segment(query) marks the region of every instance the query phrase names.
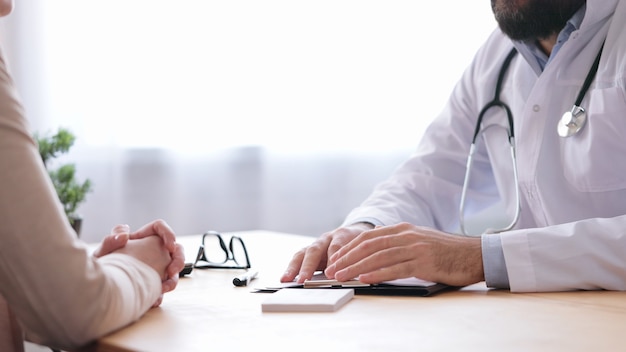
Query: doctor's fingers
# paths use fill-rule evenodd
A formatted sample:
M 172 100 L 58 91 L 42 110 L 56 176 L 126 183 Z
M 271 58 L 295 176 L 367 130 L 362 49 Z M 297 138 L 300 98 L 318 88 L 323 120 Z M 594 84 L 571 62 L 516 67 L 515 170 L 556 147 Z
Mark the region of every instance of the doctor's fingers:
M 432 273 L 425 269 L 415 265 L 414 261 L 405 261 L 376 270 L 359 275 L 359 280 L 364 283 L 377 283 L 399 279 L 414 277 L 425 280 L 431 281 L 431 279 L 422 279 L 425 277 L 431 277 Z
M 289 282 L 293 281 L 298 274 L 300 268 L 303 260 L 304 254 L 304 250 L 300 250 L 294 254 L 292 258 L 288 264 L 287 268 L 282 275 L 279 282 Z
M 137 239 L 155 235 L 159 236 L 163 241 L 165 247 L 170 253 L 174 253 L 176 250 L 176 236 L 174 232 L 170 227 L 165 221 L 161 219 L 157 219 L 143 226 L 136 231 L 130 234 L 130 239 Z
M 353 241 L 336 253 L 334 258 L 335 260 L 332 264 L 328 266 L 325 272 L 327 276 L 334 277 L 339 280 L 348 280 L 357 276 L 348 277 L 351 275 L 357 275 L 372 270 L 378 269 L 391 264 L 392 257 L 388 257 L 389 249 L 401 248 L 406 245 L 412 243 L 407 236 L 395 235 L 379 236 L 368 233 L 362 234 Z M 362 263 L 358 266 L 362 269 L 356 274 L 352 268 L 349 276 L 342 270 L 354 265 L 362 260 L 369 265 L 365 268 Z M 338 278 L 336 275 L 343 271 Z
M 331 255 L 329 253 L 329 266 L 335 263 L 338 259 L 342 257 L 347 253 L 353 250 L 364 242 L 372 239 L 382 237 L 393 233 L 394 232 L 387 227 L 377 227 L 377 228 L 357 233 L 348 241 L 343 244 L 338 250 Z
M 333 262 L 330 258 L 337 258 L 336 253 L 340 251 L 351 243 L 354 239 L 358 237 L 365 231 L 368 231 L 360 228 L 357 228 L 350 226 L 337 229 L 328 234 L 330 238 L 330 242 L 328 246 L 327 252 L 327 256 L 328 260 L 327 265 L 331 265 Z
M 300 268 L 298 280 L 301 283 L 308 279 L 311 279 L 315 271 L 322 270 L 326 267 L 328 257 L 327 252 L 332 241 L 332 237 L 325 235 L 323 235 L 305 250 L 302 264 Z
M 326 263 L 325 256 L 330 239 L 324 236 L 323 236 L 315 240 L 311 245 L 310 245 L 301 249 L 294 254 L 280 280 L 282 282 L 292 282 L 298 275 L 298 282 L 302 283 L 306 280 L 311 278 L 316 270 L 321 270 Z
M 335 278 L 340 281 L 344 281 L 357 278 L 367 283 L 373 283 L 412 276 L 410 261 L 414 261 L 415 254 L 412 250 L 411 246 L 397 246 L 376 251 L 355 262 L 351 261 L 357 258 L 356 255 L 346 261 L 346 263 L 351 262 L 350 264 L 340 269 L 336 266 Z M 357 252 L 358 249 L 345 255 L 348 257 Z

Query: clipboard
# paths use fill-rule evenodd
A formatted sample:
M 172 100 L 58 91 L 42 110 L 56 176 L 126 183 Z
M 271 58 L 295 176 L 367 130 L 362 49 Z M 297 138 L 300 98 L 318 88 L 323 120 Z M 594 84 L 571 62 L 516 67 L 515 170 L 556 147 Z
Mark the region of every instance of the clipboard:
M 375 284 L 369 284 L 363 283 L 357 280 L 351 280 L 342 282 L 332 279 L 327 279 L 322 272 L 315 274 L 311 280 L 307 280 L 303 283 L 290 282 L 288 283 L 282 283 L 278 286 L 261 288 L 255 288 L 253 292 L 275 292 L 283 288 L 322 289 L 330 289 L 349 288 L 354 289 L 354 295 L 376 295 L 399 296 L 412 296 L 427 297 L 452 287 L 447 285 L 414 278 L 399 279 Z

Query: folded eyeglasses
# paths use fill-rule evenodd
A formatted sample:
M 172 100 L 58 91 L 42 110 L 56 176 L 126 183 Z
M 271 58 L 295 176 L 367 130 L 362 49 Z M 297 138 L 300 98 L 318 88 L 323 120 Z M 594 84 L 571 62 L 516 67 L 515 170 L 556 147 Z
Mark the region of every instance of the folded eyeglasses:
M 211 268 L 218 269 L 249 269 L 251 266 L 248 253 L 245 245 L 242 239 L 237 236 L 231 236 L 227 246 L 223 237 L 218 231 L 206 231 L 202 237 L 202 242 L 199 248 L 195 259 L 193 263 L 187 263 L 179 276 L 183 276 L 190 273 L 193 268 L 202 269 L 207 269 Z

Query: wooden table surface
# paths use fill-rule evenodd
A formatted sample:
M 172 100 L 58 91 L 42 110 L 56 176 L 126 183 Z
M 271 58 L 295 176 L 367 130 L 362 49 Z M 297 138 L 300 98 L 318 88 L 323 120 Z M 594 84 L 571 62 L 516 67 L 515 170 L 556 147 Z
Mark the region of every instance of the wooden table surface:
M 503 290 L 488 290 L 483 283 L 443 292 L 431 297 L 407 297 L 358 295 L 338 311 L 330 313 L 261 313 L 261 302 L 272 293 L 253 293 L 251 288 L 269 286 L 277 283 L 289 260 L 296 250 L 312 242 L 314 238 L 266 231 L 237 232 L 245 240 L 253 267 L 260 271 L 259 277 L 247 287 L 234 287 L 232 278 L 243 271 L 232 269 L 195 269 L 189 277 L 181 279 L 176 290 L 167 294 L 161 306 L 150 310 L 140 321 L 99 340 L 92 351 L 281 351 L 294 350 L 303 351 L 594 351 L 626 351 L 626 293 L 602 291 L 518 294 Z M 200 236 L 181 236 L 188 259 L 194 256 L 200 241 Z

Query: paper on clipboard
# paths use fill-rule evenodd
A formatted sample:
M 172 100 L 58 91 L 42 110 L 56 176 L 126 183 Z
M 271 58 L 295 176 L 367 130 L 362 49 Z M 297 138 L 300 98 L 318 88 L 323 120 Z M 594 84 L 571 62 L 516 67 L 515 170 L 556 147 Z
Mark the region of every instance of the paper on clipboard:
M 304 281 L 303 288 L 316 288 L 327 287 L 367 287 L 372 285 L 364 283 L 356 279 L 351 280 L 347 281 L 338 281 L 334 279 L 320 279 L 313 278 L 313 279 Z M 419 279 L 417 278 L 404 278 L 388 281 L 383 282 L 380 284 L 390 285 L 410 287 L 413 286 L 429 287 L 437 285 L 437 283 Z
M 310 280 L 305 280 L 303 287 L 306 288 L 314 288 L 337 287 L 360 287 L 369 286 L 369 284 L 363 283 L 357 280 L 353 280 L 345 281 L 341 282 L 334 279 L 312 279 Z
M 406 278 L 388 281 L 376 284 L 369 284 L 363 283 L 357 280 L 351 280 L 342 282 L 335 280 L 326 278 L 322 272 L 314 275 L 311 280 L 306 280 L 304 284 L 294 282 L 282 283 L 274 287 L 256 288 L 254 292 L 274 292 L 284 288 L 326 289 L 347 288 L 353 288 L 356 295 L 384 295 L 407 296 L 428 296 L 441 291 L 449 287 L 449 286 L 416 278 Z

